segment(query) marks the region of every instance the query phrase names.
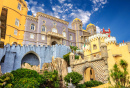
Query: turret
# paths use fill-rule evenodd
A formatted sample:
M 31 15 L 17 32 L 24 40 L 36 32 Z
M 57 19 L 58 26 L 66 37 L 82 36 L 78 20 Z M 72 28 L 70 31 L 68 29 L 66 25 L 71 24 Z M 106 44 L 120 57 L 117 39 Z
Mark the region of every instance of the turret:
M 96 26 L 93 24 L 91 23 L 87 25 L 86 30 L 92 35 L 96 34 Z
M 75 60 L 75 56 L 74 53 L 71 52 L 69 56 L 70 61 L 70 65 L 74 65 L 73 64 Z

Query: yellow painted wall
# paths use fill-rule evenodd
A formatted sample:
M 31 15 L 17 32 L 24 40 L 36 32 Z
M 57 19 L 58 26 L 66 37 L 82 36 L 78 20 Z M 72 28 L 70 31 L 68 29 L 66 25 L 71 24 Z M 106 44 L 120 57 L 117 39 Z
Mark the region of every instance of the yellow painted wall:
M 121 59 L 125 60 L 128 64 L 128 72 L 130 77 L 130 54 L 128 50 L 128 45 L 123 46 L 119 47 L 120 46 L 115 44 L 117 43 L 109 43 L 107 44 L 108 58 L 108 70 L 110 71 L 113 67 L 116 62 L 119 66 L 119 64 Z M 97 54 L 101 55 L 100 51 L 99 47 L 100 49 L 100 44 L 99 45 L 98 39 L 94 39 L 96 40 L 92 40 L 90 44 L 91 44 L 91 52 L 92 50 L 91 54 L 90 51 L 86 50 L 84 51 L 84 55 L 88 57 L 90 57 L 92 55 Z M 95 50 L 93 50 L 93 44 L 96 44 L 97 45 L 97 49 Z M 102 43 L 104 42 L 104 38 L 100 38 L 100 43 Z M 112 55 L 118 55 L 116 57 Z M 98 53 L 95 53 L 96 52 Z
M 5 40 L 3 38 L 2 41 L 4 41 L 5 45 L 8 43 L 11 44 L 14 42 L 16 42 L 21 45 L 22 45 L 23 40 L 24 36 L 24 32 L 26 19 L 27 11 L 28 11 L 26 2 L 24 0 L 20 0 L 24 2 L 22 3 L 18 0 L 3 0 L 3 8 L 4 8 L 8 9 L 7 18 L 6 26 L 7 25 L 6 31 L 6 35 Z M 19 26 L 16 26 L 15 23 L 16 17 L 19 21 Z M 18 3 L 22 4 L 21 5 L 21 10 L 18 9 L 17 6 L 18 8 Z M 17 35 L 14 35 L 14 32 L 15 28 L 18 32 Z M 11 35 L 11 37 L 8 36 Z M 24 5 L 25 3 L 25 7 Z

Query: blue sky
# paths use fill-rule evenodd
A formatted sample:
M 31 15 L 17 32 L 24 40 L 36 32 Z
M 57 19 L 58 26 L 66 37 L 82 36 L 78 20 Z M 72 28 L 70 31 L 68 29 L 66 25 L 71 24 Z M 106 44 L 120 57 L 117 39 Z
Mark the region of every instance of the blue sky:
M 69 22 L 69 28 L 71 28 L 71 23 L 73 20 L 73 19 L 77 17 L 78 18 L 82 20 L 83 24 L 83 29 L 86 29 L 86 27 L 89 23 L 93 23 L 97 28 L 97 32 L 98 32 L 103 29 L 103 27 L 107 30 L 109 27 L 111 30 L 111 36 L 115 36 L 117 40 L 118 43 L 120 43 L 124 40 L 125 42 L 130 41 L 130 0 L 24 0 L 27 1 L 28 7 L 28 15 L 30 15 L 33 13 L 35 16 L 37 12 L 42 12 L 49 15 L 56 17 L 60 19 L 62 19 Z

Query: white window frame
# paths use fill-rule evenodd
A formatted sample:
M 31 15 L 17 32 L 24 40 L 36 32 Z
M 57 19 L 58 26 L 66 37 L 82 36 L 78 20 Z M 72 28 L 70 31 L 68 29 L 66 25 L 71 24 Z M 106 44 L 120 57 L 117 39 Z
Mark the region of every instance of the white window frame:
M 52 32 L 57 33 L 58 33 L 57 29 L 56 28 L 52 28 Z M 55 29 L 55 30 L 54 31 L 54 29 Z
M 34 31 L 35 30 L 35 24 L 32 23 L 30 27 L 30 29 Z M 32 25 L 34 25 L 34 28 L 33 26 L 34 29 L 32 29 Z
M 63 33 L 62 33 L 65 38 L 66 36 L 66 32 L 64 30 Z
M 42 35 L 41 38 L 43 40 L 45 40 L 45 35 Z M 43 37 L 44 37 L 44 38 L 43 39 Z
M 15 23 L 16 26 L 19 26 L 19 19 L 16 18 Z
M 73 37 L 70 33 L 69 39 L 70 37 L 70 40 L 73 40 Z
M 46 32 L 46 27 L 44 26 L 46 25 L 42 25 L 42 29 L 41 29 L 42 32 Z M 45 27 L 45 31 L 42 30 L 43 28 L 43 26 Z
M 14 35 L 17 35 L 18 32 L 15 28 L 14 31 Z
M 22 4 L 18 3 L 18 7 L 17 7 L 20 11 L 21 9 L 21 5 Z
M 34 39 L 34 34 L 31 33 L 30 36 L 31 39 Z M 32 37 L 32 35 L 33 35 L 33 36 Z

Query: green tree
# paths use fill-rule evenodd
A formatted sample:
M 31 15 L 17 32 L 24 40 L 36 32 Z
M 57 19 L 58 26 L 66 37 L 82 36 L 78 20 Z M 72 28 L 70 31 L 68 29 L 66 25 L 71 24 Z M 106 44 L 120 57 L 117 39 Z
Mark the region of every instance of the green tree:
M 128 87 L 129 83 L 128 71 L 127 70 L 128 65 L 126 61 L 122 60 L 120 62 L 120 66 L 122 67 L 123 71 L 120 70 L 118 65 L 116 64 L 114 65 L 112 70 L 110 72 L 109 82 L 111 83 L 110 78 L 110 76 L 115 83 L 115 87 L 114 85 L 115 88 Z M 126 84 L 127 84 L 127 85 L 126 86 Z
M 45 71 L 43 74 L 43 75 L 45 79 L 45 83 L 43 84 L 47 87 L 52 88 L 59 88 L 59 84 L 58 71 L 55 70 L 52 72 Z
M 68 73 L 64 78 L 64 80 L 68 83 L 70 83 L 70 77 L 72 79 L 71 83 L 72 81 L 72 84 L 76 85 L 83 79 L 82 75 L 76 72 L 70 72 L 72 73 Z
M 71 51 L 75 53 L 77 52 L 75 51 L 79 49 L 78 48 L 77 46 L 70 46 Z

